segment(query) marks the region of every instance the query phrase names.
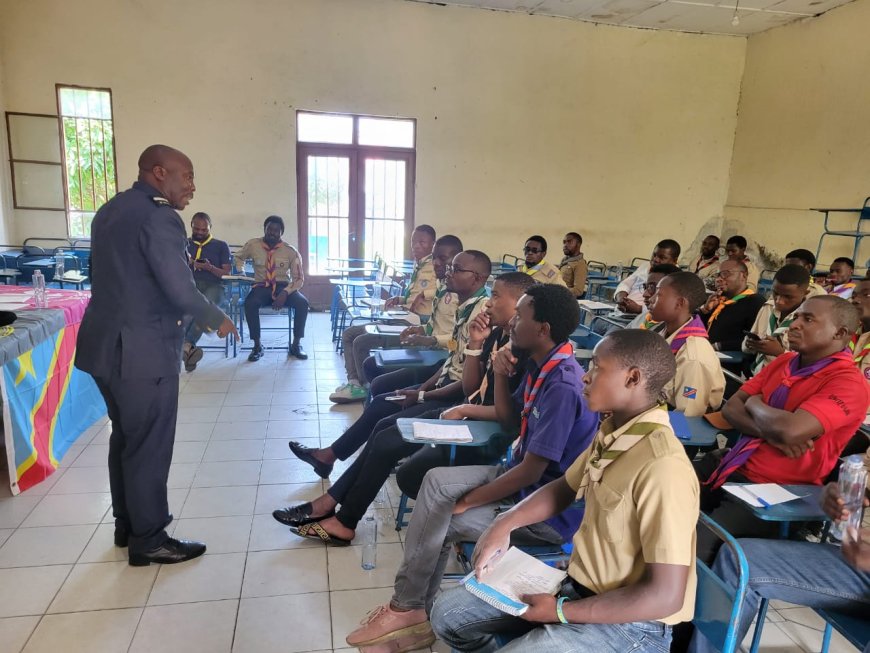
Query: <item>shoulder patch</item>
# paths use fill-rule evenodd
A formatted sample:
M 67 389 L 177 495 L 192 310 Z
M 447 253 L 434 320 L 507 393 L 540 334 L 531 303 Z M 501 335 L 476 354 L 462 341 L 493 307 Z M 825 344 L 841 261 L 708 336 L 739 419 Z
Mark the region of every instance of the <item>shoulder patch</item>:
M 555 275 L 555 271 L 554 270 L 550 270 L 547 274 L 548 279 L 549 278 L 551 278 Z
M 155 196 L 151 198 L 154 203 L 159 206 L 171 206 L 169 200 L 160 196 Z
M 684 398 L 693 399 L 697 399 L 697 389 L 693 387 L 688 386 L 684 386 L 682 394 Z
M 429 284 L 429 280 L 424 279 L 420 281 L 420 284 L 422 288 L 427 288 Z

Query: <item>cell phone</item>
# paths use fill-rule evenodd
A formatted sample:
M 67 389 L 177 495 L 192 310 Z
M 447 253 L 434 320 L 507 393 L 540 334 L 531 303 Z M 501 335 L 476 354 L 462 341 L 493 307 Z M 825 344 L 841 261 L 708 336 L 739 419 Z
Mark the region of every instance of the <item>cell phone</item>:
M 744 330 L 743 333 L 749 340 L 760 341 L 761 337 L 754 333 L 750 331 Z
M 384 398 L 387 401 L 402 401 L 406 398 L 405 397 L 404 395 L 389 395 Z

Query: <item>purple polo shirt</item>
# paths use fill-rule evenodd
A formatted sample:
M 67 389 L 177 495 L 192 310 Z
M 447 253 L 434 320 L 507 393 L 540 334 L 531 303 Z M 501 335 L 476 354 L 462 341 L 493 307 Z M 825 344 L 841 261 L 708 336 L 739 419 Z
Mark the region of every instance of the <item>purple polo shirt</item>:
M 527 432 L 508 468 L 518 465 L 528 452 L 550 461 L 539 481 L 521 491 L 520 496 L 524 498 L 546 484 L 562 476 L 568 468 L 591 443 L 599 427 L 599 415 L 587 407 L 583 393 L 582 377 L 584 372 L 572 356 L 563 360 L 548 374 L 539 390 L 528 421 Z M 583 509 L 573 507 L 546 521 L 560 533 L 565 541 L 569 541 L 578 529 L 583 516 Z M 522 410 L 524 392 L 531 372 L 531 383 L 536 379 L 539 369 L 534 360 L 528 359 L 523 381 L 512 396 L 518 411 Z

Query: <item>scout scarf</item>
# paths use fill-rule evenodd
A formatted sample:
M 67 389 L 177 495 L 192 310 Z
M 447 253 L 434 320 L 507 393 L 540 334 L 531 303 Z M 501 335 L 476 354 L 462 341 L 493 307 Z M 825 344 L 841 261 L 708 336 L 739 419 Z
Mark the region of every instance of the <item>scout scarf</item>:
M 836 286 L 831 290 L 829 294 L 840 296 L 846 294 L 848 293 L 846 292 L 855 288 L 857 284 L 853 282 L 847 282 Z
M 792 386 L 802 379 L 807 378 L 818 372 L 837 360 L 850 360 L 850 355 L 844 350 L 800 369 L 800 355 L 796 354 L 784 369 L 779 385 L 770 396 L 767 405 L 784 411 Z M 717 489 L 725 482 L 730 475 L 744 464 L 755 452 L 763 442 L 763 439 L 752 436 L 741 435 L 731 450 L 724 456 L 716 469 L 704 483 L 712 489 Z
M 698 315 L 694 315 L 691 320 L 687 323 L 675 333 L 670 345 L 672 353 L 676 355 L 685 343 L 689 337 L 696 337 L 709 338 L 707 330 Z
M 447 293 L 447 285 L 442 281 L 438 281 L 438 283 L 433 301 L 432 315 L 425 325 L 424 329 L 425 335 L 432 336 L 434 329 L 434 325 L 433 318 L 443 298 Z
M 702 270 L 714 264 L 719 261 L 718 255 L 715 255 L 709 259 L 705 259 L 699 258 L 696 264 L 694 272 L 696 274 Z
M 524 381 L 524 404 L 521 413 L 521 421 L 519 435 L 513 445 L 514 450 L 519 452 L 519 447 L 526 434 L 528 427 L 529 416 L 532 412 L 539 392 L 548 374 L 559 365 L 560 361 L 573 357 L 574 353 L 573 345 L 569 342 L 564 342 L 553 350 L 546 361 L 542 364 L 534 379 L 532 372 L 528 372 Z
M 643 330 L 649 330 L 661 323 L 651 319 L 651 313 L 647 313 L 643 321 L 640 325 L 639 328 Z
M 721 300 L 717 307 L 713 310 L 707 323 L 708 328 L 716 320 L 720 313 L 724 310 L 726 306 L 734 304 L 744 298 L 756 294 L 754 289 L 748 288 L 741 293 L 730 299 L 725 299 Z
M 464 307 L 461 306 L 457 311 L 452 337 L 448 343 L 449 356 L 445 360 L 439 377 L 436 383 L 437 388 L 441 388 L 448 379 L 453 359 L 459 353 L 459 344 L 462 329 L 478 305 L 487 299 L 487 292 L 485 287 L 482 287 L 464 302 Z
M 197 246 L 197 250 L 194 257 L 194 261 L 200 260 L 202 253 L 203 247 L 213 240 L 213 235 L 209 234 L 208 238 L 201 242 L 196 241 L 192 239 L 191 240 L 192 243 Z
M 521 271 L 531 276 L 532 276 L 546 265 L 546 261 L 542 260 L 541 262 L 535 265 L 530 267 L 524 264 L 521 268 Z
M 265 265 L 265 277 L 263 281 L 254 284 L 253 287 L 266 287 L 271 288 L 273 300 L 275 298 L 277 289 L 276 274 L 276 268 L 273 256 L 275 252 L 280 247 L 281 242 L 270 248 L 264 241 L 261 245 L 267 254 Z
M 428 255 L 419 261 L 415 263 L 410 280 L 410 281 L 404 291 L 403 296 L 403 300 L 406 304 L 409 299 L 412 288 L 416 282 L 421 267 L 432 260 L 432 256 Z
M 849 349 L 852 354 L 854 362 L 860 367 L 870 348 L 870 340 L 862 347 L 860 351 L 856 352 L 857 343 L 861 336 L 863 335 L 861 329 L 852 336 L 849 345 Z

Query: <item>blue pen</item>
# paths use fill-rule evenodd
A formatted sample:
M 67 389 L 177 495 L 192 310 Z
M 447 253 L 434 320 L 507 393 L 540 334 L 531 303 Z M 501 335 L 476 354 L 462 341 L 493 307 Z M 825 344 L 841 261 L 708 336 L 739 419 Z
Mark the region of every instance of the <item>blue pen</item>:
M 754 492 L 747 487 L 749 486 L 744 486 L 743 489 L 760 503 L 762 507 L 766 509 L 772 506 L 765 500 Z

